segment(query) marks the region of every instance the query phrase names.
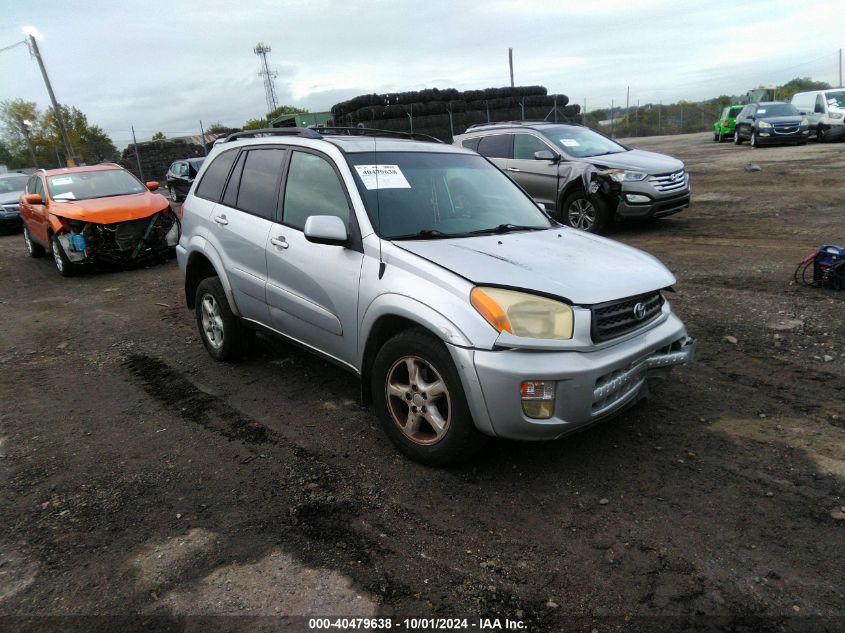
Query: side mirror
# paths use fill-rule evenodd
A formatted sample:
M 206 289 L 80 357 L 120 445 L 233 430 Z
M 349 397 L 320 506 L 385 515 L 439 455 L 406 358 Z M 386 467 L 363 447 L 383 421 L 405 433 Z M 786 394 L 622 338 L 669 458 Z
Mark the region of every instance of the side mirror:
M 547 160 L 551 161 L 556 162 L 557 156 L 552 152 L 548 150 L 542 150 L 534 153 L 534 160 Z
M 348 241 L 348 235 L 345 223 L 338 216 L 318 215 L 307 217 L 304 227 L 304 236 L 308 241 L 319 244 L 336 245 L 345 245 Z
M 159 183 L 156 181 L 149 181 L 145 183 L 148 190 L 151 191 L 157 191 L 159 188 Z
M 37 205 L 43 205 L 44 203 L 41 195 L 37 193 L 27 194 L 24 199 L 28 204 Z
M 545 213 L 546 212 L 546 208 L 544 203 L 539 202 L 535 202 L 538 208 Z

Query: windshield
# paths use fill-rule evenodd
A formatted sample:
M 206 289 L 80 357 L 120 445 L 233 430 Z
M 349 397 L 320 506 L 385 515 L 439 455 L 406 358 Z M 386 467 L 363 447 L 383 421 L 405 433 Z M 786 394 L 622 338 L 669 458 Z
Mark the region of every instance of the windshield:
M 19 192 L 25 189 L 29 177 L 25 175 L 18 176 L 11 176 L 3 178 L 0 178 L 0 193 L 8 193 Z
M 498 232 L 545 229 L 552 225 L 546 215 L 502 172 L 479 155 L 424 152 L 378 152 L 348 153 L 347 158 L 373 226 L 382 237 L 389 239 L 464 237 L 482 232 Z
M 545 136 L 563 150 L 569 156 L 582 158 L 623 152 L 627 151 L 626 148 L 606 137 L 585 127 L 561 125 L 540 130 Z
M 782 103 L 778 103 L 776 104 L 771 104 L 761 105 L 757 107 L 756 114 L 757 117 L 766 118 L 784 116 L 798 116 L 798 111 L 792 104 Z
M 120 169 L 103 170 L 71 173 L 52 176 L 48 177 L 48 186 L 51 197 L 55 200 L 78 200 L 116 196 L 140 193 L 146 191 L 146 187 L 127 171 Z
M 841 90 L 839 91 L 828 91 L 825 93 L 825 97 L 829 106 L 835 106 L 841 109 L 845 109 L 845 90 Z

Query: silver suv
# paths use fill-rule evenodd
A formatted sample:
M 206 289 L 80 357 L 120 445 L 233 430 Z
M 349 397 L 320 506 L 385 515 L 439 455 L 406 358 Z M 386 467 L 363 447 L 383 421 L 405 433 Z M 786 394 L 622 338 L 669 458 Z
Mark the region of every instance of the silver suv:
M 664 217 L 688 208 L 690 201 L 689 176 L 680 160 L 662 154 L 629 148 L 582 125 L 544 122 L 517 122 L 472 125 L 465 134 L 454 137 L 454 144 L 480 153 L 498 166 L 565 224 L 590 232 L 599 233 L 615 219 L 636 220 Z M 614 170 L 612 177 L 621 183 L 621 199 L 587 194 L 583 182 L 583 173 L 589 166 Z
M 649 381 L 667 376 L 670 366 L 691 361 L 695 345 L 663 296 L 676 280 L 658 260 L 636 249 L 559 225 L 486 159 L 470 151 L 435 142 L 372 135 L 367 131 L 290 129 L 232 135 L 210 153 L 183 205 L 183 230 L 176 254 L 185 276 L 186 302 L 194 311 L 202 340 L 213 359 L 228 361 L 243 355 L 257 329 L 281 336 L 345 368 L 360 378 L 364 402 L 373 404 L 387 434 L 410 458 L 437 465 L 465 459 L 479 449 L 485 436 L 530 440 L 557 438 L 623 410 L 647 394 Z

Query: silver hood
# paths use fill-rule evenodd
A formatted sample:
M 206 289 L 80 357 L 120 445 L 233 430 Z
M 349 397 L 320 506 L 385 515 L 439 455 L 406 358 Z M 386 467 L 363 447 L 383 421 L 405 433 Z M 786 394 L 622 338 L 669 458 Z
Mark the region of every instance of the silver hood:
M 549 230 L 474 237 L 418 241 L 395 241 L 395 245 L 433 262 L 477 284 L 502 286 L 556 296 L 567 300 L 574 304 L 589 305 L 627 297 L 671 286 L 676 280 L 670 271 L 658 260 L 645 252 L 608 239 L 562 227 Z
M 599 166 L 622 169 L 641 170 L 653 175 L 671 173 L 684 168 L 684 162 L 663 154 L 641 150 L 634 149 L 632 150 L 618 153 L 577 159 Z

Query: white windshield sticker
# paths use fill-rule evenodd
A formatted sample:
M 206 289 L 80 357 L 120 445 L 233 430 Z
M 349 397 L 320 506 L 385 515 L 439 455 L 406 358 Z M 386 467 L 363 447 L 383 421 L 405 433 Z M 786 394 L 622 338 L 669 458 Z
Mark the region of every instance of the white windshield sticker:
M 566 147 L 576 147 L 580 145 L 577 140 L 569 138 L 563 138 L 559 141 Z
M 359 176 L 368 190 L 377 189 L 402 188 L 412 188 L 404 176 L 398 165 L 356 165 L 355 167 Z
M 50 179 L 50 184 L 54 186 L 59 185 L 72 184 L 73 180 L 69 175 L 64 177 L 55 177 Z
M 827 103 L 830 105 L 835 105 L 838 103 L 836 98 L 831 98 L 827 100 Z
M 763 114 L 767 111 L 764 109 L 758 109 L 756 112 L 756 114 Z

